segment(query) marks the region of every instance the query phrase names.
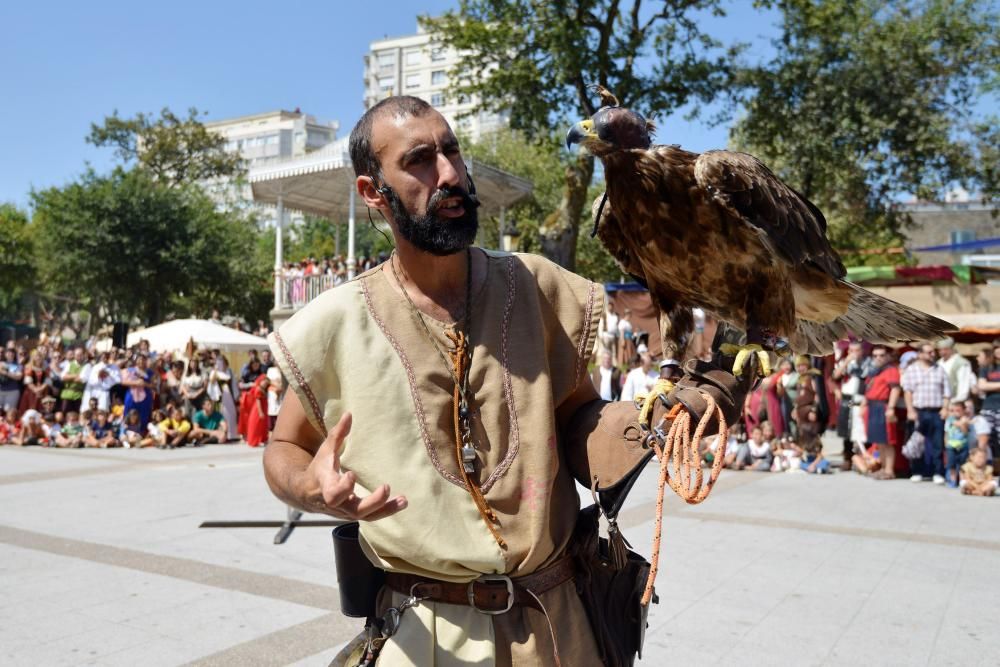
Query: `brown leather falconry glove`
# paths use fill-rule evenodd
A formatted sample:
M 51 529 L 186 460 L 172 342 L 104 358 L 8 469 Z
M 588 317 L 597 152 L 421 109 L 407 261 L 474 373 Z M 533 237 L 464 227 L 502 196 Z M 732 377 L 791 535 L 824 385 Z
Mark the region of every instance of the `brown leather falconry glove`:
M 639 414 L 632 402 L 608 402 L 596 400 L 581 407 L 574 415 L 571 426 L 565 434 L 567 462 L 574 477 L 588 488 L 595 485 L 600 494 L 603 508 L 617 511 L 641 470 L 655 453 L 642 442 L 643 433 L 638 423 Z M 739 419 L 745 398 L 753 383 L 756 369 L 750 366 L 744 369 L 743 380 L 722 369 L 732 366 L 732 359 L 719 358 L 720 365 L 691 359 L 685 366 L 685 373 L 665 400 L 657 401 L 650 417 L 652 427 L 658 425 L 672 406 L 681 403 L 691 412 L 695 424 L 702 416 L 707 406 L 700 391 L 710 394 L 722 409 L 728 424 Z M 718 431 L 717 420 L 713 419 L 704 434 L 710 435 Z M 671 421 L 665 421 L 660 428 L 664 433 L 670 429 Z
M 721 363 L 715 363 L 692 359 L 684 365 L 684 374 L 667 397 L 667 402 L 671 406 L 679 402 L 691 413 L 694 423 L 698 422 L 706 412 L 707 404 L 702 392 L 709 394 L 721 409 L 728 425 L 735 423 L 740 417 L 746 396 L 752 388 L 756 377 L 756 359 L 751 357 L 752 362 L 743 369 L 743 374 L 738 378 L 723 368 L 732 368 L 733 358 L 717 356 L 716 360 Z M 712 435 L 718 431 L 718 421 L 714 416 L 705 431 L 705 435 Z

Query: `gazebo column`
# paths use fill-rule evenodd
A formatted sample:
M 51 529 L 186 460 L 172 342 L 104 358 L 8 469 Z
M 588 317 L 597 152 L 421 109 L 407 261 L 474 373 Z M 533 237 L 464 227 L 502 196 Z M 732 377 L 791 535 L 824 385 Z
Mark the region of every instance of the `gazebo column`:
M 349 193 L 349 205 L 347 247 L 347 274 L 349 280 L 355 278 L 356 269 L 355 246 L 355 208 L 356 184 L 351 181 Z
M 283 198 L 280 193 L 277 197 L 277 209 L 275 229 L 276 231 L 274 281 L 274 309 L 279 310 L 282 306 L 283 276 L 283 217 L 284 211 Z

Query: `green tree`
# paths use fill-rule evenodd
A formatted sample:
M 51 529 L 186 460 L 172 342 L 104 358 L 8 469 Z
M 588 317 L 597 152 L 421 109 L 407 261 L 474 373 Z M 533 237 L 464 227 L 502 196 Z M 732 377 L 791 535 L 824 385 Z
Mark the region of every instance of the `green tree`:
M 782 14 L 781 35 L 775 42 L 776 56 L 764 65 L 743 70 L 740 75 L 745 113 L 733 129 L 734 144 L 764 160 L 772 169 L 824 211 L 830 223 L 828 234 L 848 264 L 883 263 L 903 255 L 859 255 L 860 249 L 902 245 L 908 219 L 894 205 L 904 192 L 928 199 L 938 198 L 958 182 L 995 200 L 997 117 L 976 118 L 977 106 L 997 83 L 1000 27 L 994 3 L 975 0 L 764 0 L 760 5 L 778 6 Z
M 50 289 L 76 299 L 95 315 L 102 313 L 114 319 L 140 318 L 150 325 L 162 321 L 168 313 L 209 312 L 213 306 L 238 312 L 252 308 L 269 273 L 245 261 L 253 254 L 257 232 L 255 221 L 220 211 L 202 191 L 192 186 L 167 186 L 142 169 L 116 168 L 106 177 L 91 170 L 66 187 L 32 192 L 34 237 L 37 245 L 37 264 L 42 280 Z
M 641 0 L 624 3 L 619 0 L 562 0 L 553 3 L 534 0 L 460 0 L 458 9 L 437 18 L 421 17 L 421 24 L 441 42 L 466 54 L 451 73 L 451 95 L 476 96 L 479 110 L 507 111 L 512 126 L 533 138 L 550 135 L 553 127 L 594 114 L 596 100 L 588 84 L 599 83 L 614 91 L 623 104 L 651 117 L 667 115 L 692 101 L 710 101 L 729 79 L 729 66 L 737 48 L 726 49 L 699 29 L 698 16 L 706 13 L 723 14 L 719 0 L 666 0 L 644 8 Z M 569 269 L 575 268 L 578 228 L 582 212 L 589 214 L 588 190 L 595 170 L 592 156 L 576 155 L 559 169 L 564 183 L 555 212 L 539 226 L 540 251 Z
M 117 157 L 124 163 L 132 163 L 146 171 L 157 181 L 174 186 L 186 185 L 215 178 L 235 179 L 243 175 L 244 168 L 238 155 L 225 150 L 225 138 L 208 130 L 199 119 L 202 114 L 195 108 L 189 109 L 187 117 L 180 117 L 165 107 L 158 118 L 141 112 L 131 119 L 121 119 L 116 112 L 105 118 L 102 124 L 92 124 L 87 142 L 99 147 L 113 147 Z
M 13 316 L 24 292 L 33 286 L 35 277 L 34 262 L 34 246 L 30 232 L 28 216 L 11 203 L 0 204 L 0 318 Z

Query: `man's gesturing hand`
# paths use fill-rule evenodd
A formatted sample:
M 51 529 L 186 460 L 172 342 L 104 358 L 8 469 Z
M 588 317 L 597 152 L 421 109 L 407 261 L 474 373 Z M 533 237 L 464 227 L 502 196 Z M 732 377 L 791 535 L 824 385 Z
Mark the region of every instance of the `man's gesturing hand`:
M 381 485 L 365 498 L 359 497 L 354 491 L 357 476 L 351 471 L 343 472 L 340 463 L 340 453 L 345 439 L 351 429 L 352 417 L 350 412 L 344 414 L 323 442 L 305 473 L 305 508 L 312 512 L 328 514 L 340 518 L 371 521 L 389 516 L 405 508 L 407 503 L 404 496 L 391 497 L 388 484 Z

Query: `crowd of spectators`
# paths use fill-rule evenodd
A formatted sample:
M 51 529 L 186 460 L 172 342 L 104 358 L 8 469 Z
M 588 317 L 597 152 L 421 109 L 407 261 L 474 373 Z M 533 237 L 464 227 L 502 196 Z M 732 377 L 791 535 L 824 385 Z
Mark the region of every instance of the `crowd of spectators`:
M 34 345 L 11 341 L 4 347 L 0 370 L 0 445 L 57 447 L 136 448 L 155 447 L 167 449 L 210 444 L 243 443 L 254 447 L 266 444 L 283 396 L 284 383 L 267 350 L 250 352 L 248 362 L 236 373 L 220 350 L 187 350 L 184 355 L 153 351 L 145 339 L 133 348 L 99 351 L 85 345 L 65 347 L 60 340 L 43 337 Z
M 725 466 L 740 470 L 829 474 L 837 468 L 882 480 L 907 479 L 955 488 L 972 495 L 994 495 L 998 486 L 992 463 L 1000 448 L 1000 339 L 979 351 L 974 363 L 957 352 L 953 339 L 896 348 L 846 340 L 824 359 L 806 357 L 780 358 L 776 371 L 762 380 L 746 398 L 742 423 L 731 427 L 725 450 Z M 590 378 L 604 400 L 632 400 L 650 391 L 660 377 L 676 376 L 679 370 L 673 358 L 655 363 L 644 344 L 638 344 L 628 365 L 617 364 L 618 351 L 605 340 Z M 842 444 L 841 461 L 837 467 L 824 455 L 822 435 L 834 429 Z M 718 449 L 715 438 L 707 438 L 703 444 L 704 463 L 711 464 Z M 627 339 L 618 335 L 617 346 L 628 345 Z

